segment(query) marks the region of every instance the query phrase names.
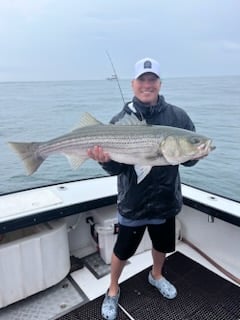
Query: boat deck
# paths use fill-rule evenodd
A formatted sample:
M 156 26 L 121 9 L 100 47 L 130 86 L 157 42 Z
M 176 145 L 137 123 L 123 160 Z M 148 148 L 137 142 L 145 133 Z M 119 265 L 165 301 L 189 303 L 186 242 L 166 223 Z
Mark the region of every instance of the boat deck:
M 168 257 L 166 263 L 164 272 L 170 280 L 174 282 L 180 293 L 176 299 L 172 300 L 168 300 L 161 297 L 156 289 L 155 289 L 148 283 L 147 278 L 151 267 L 147 268 L 136 275 L 125 281 L 121 285 L 121 296 L 119 302 L 120 309 L 118 319 L 122 320 L 133 319 L 149 319 L 153 320 L 166 319 L 200 319 L 205 320 L 236 319 L 240 311 L 239 304 L 239 288 L 226 281 L 187 257 L 177 251 L 176 253 Z M 59 318 L 59 320 L 86 319 L 101 319 L 100 310 L 103 296 L 92 301 Z
M 149 251 L 136 255 L 130 259 L 123 272 L 121 279 L 121 293 L 118 319 L 152 319 L 203 320 L 207 319 L 216 320 L 223 320 L 240 319 L 240 288 L 231 281 L 226 280 L 224 275 L 192 249 L 185 244 L 181 242 L 177 246 L 177 252 L 168 256 L 165 269 L 167 276 L 176 286 L 178 290 L 178 295 L 176 299 L 170 301 L 161 297 L 155 288 L 148 284 L 147 277 L 151 262 L 151 255 Z M 43 320 L 57 319 L 62 320 L 83 319 L 101 319 L 100 309 L 104 294 L 109 284 L 109 275 L 110 267 L 100 263 L 96 254 L 87 258 L 72 260 L 72 266 L 70 274 L 58 285 L 12 305 L 0 310 L 0 320 L 28 319 Z

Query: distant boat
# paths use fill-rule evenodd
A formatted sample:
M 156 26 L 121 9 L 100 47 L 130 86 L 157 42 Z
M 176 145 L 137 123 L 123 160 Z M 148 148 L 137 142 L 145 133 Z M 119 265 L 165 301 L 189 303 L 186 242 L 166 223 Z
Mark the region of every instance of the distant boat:
M 112 76 L 107 78 L 107 80 L 117 80 L 117 75 L 113 74 Z

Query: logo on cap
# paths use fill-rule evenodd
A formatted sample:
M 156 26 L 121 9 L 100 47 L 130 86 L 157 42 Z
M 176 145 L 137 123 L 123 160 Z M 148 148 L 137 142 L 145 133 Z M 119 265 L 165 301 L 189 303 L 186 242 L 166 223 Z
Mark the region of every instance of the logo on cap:
M 144 63 L 144 69 L 147 69 L 145 68 L 150 69 L 152 68 L 152 62 L 148 60 L 147 59 Z

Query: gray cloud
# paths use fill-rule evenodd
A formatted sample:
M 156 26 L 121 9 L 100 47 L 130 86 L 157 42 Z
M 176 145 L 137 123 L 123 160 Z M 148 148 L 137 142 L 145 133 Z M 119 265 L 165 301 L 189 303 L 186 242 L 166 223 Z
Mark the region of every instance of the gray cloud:
M 240 74 L 240 59 L 239 50 L 240 36 L 239 32 L 240 26 L 239 18 L 240 6 L 240 0 L 197 0 L 193 1 L 185 0 L 150 0 L 146 3 L 138 0 L 116 2 L 92 0 L 86 2 L 73 0 L 20 0 L 12 2 L 8 0 L 1 0 L 0 5 L 0 41 L 1 47 L 0 58 L 1 64 L 5 71 L 0 73 L 0 81 L 21 80 L 104 79 L 112 71 L 104 51 L 109 50 L 121 78 L 131 78 L 133 62 L 144 56 L 151 56 L 159 60 L 162 66 L 162 71 L 165 77 L 172 76 L 236 74 Z

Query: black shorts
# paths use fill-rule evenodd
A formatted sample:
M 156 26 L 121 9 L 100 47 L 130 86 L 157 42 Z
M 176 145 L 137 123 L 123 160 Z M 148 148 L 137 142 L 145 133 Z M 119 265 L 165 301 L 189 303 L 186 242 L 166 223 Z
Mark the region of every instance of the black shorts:
M 118 237 L 113 250 L 115 255 L 121 260 L 126 260 L 132 256 L 133 256 L 139 245 L 143 237 L 145 229 L 147 228 L 149 235 L 151 239 L 153 248 L 160 252 L 166 253 L 171 252 L 175 250 L 175 217 L 170 217 L 172 218 L 167 219 L 165 223 L 156 225 L 151 225 L 151 224 L 138 227 L 130 227 L 122 225 L 119 225 Z

